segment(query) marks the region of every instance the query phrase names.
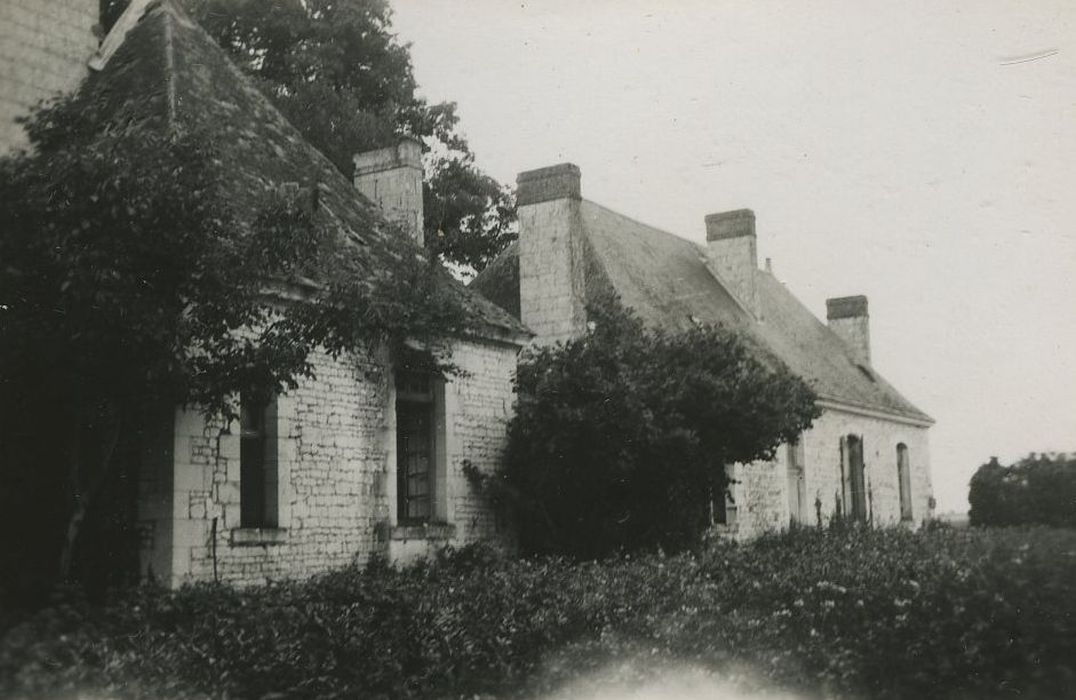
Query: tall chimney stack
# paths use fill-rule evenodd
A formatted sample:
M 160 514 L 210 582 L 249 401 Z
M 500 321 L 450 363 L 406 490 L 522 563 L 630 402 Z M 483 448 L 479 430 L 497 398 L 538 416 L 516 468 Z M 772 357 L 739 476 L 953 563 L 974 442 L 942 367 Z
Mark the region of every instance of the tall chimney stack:
M 581 209 L 581 172 L 575 164 L 565 163 L 520 173 L 517 178 L 517 208 L 519 224 L 520 318 L 535 334 L 535 343 L 550 344 L 580 335 L 586 329 L 585 290 Z
M 423 171 L 421 159 L 422 152 L 421 145 L 417 140 L 408 137 L 400 141 L 397 145 L 358 154 L 353 157 L 354 166 L 354 186 L 365 196 L 380 207 L 386 219 L 399 224 L 421 247 L 424 243 Z
M 726 212 L 710 214 L 705 217 L 707 237 L 708 262 L 711 269 L 741 305 L 757 318 L 760 314 L 756 283 L 757 263 L 757 249 L 754 212 L 748 208 Z
M 863 365 L 871 365 L 868 301 L 866 296 L 854 296 L 826 299 L 828 327 L 845 342 L 856 362 Z

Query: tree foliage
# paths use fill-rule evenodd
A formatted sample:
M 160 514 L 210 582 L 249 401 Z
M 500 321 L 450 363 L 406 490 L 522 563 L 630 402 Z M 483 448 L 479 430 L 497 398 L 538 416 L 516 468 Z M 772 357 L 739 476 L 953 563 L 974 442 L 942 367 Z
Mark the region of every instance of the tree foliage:
M 970 507 L 969 518 L 971 525 L 988 526 L 1043 525 L 1076 527 L 1076 457 L 1063 454 L 1051 455 L 1046 453 L 1032 454 L 1009 466 L 1002 466 L 995 457 L 979 468 L 971 479 L 969 497 Z
M 132 465 L 147 420 L 179 405 L 198 406 L 210 415 L 234 416 L 234 396 L 240 392 L 270 393 L 293 387 L 299 379 L 313 375 L 309 357 L 317 347 L 332 353 L 394 351 L 410 337 L 440 348 L 446 334 L 464 330 L 465 316 L 454 296 L 438 293 L 437 266 L 410 249 L 403 235 L 387 237 L 399 265 L 371 275 L 329 217 L 310 202 L 311 192 L 267 194 L 257 213 L 235 211 L 224 157 L 202 131 L 164 130 L 151 123 L 109 124 L 97 92 L 83 91 L 40 113 L 27 128 L 36 151 L 0 159 L 0 415 L 5 427 L 1 448 L 6 536 L 30 528 L 40 539 L 32 548 L 4 547 L 5 554 L 32 559 L 39 553 L 59 557 L 61 575 L 70 575 L 75 545 L 92 506 L 112 486 L 132 490 L 133 473 L 115 474 Z M 8 560 L 0 569 L 14 575 L 20 566 Z
M 659 547 L 672 551 L 696 544 L 708 525 L 712 499 L 723 498 L 727 487 L 726 464 L 772 458 L 779 443 L 795 440 L 819 413 L 811 390 L 796 376 L 745 338 L 720 327 L 700 326 L 678 334 L 647 328 L 631 313 L 612 300 L 589 309 L 594 328 L 581 338 L 531 351 L 520 363 L 516 384 L 518 398 L 515 416 L 508 426 L 509 443 L 503 472 L 487 484 L 494 496 L 507 499 L 519 518 L 521 543 L 526 551 L 563 553 L 582 558 L 601 556 L 616 550 Z
M 206 30 L 259 85 L 284 115 L 349 178 L 353 172 L 353 154 L 390 145 L 402 134 L 416 136 L 426 144 L 425 240 L 433 252 L 454 263 L 480 270 L 515 237 L 515 208 L 511 191 L 478 169 L 466 139 L 460 134 L 455 102 L 430 104 L 417 95 L 408 45 L 400 43 L 392 30 L 392 12 L 386 0 L 185 0 L 186 6 Z M 102 0 L 106 23 L 113 20 L 129 0 Z

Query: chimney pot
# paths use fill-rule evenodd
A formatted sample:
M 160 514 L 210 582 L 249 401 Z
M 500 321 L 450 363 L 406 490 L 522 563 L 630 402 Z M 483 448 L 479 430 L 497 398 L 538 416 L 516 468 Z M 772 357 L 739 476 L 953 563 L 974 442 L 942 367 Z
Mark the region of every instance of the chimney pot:
M 827 320 L 843 319 L 847 318 L 868 317 L 868 301 L 866 296 L 861 295 L 827 299 L 826 303 L 827 311 Z
M 711 214 L 705 217 L 707 241 L 713 241 L 737 238 L 744 236 L 755 236 L 755 213 L 749 209 L 740 209 L 731 211 Z
M 581 200 L 581 173 L 579 167 L 569 162 L 556 165 L 523 172 L 517 176 L 517 205 L 522 206 L 560 199 Z

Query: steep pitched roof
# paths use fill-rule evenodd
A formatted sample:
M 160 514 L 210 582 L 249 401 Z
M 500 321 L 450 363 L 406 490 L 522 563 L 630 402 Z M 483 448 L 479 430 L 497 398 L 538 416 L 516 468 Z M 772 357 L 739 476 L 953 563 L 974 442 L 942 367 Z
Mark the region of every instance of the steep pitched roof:
M 104 104 L 105 127 L 116 127 L 135 122 L 166 128 L 196 128 L 208 135 L 231 172 L 226 195 L 242 216 L 256 216 L 265 196 L 285 183 L 298 183 L 300 187 L 318 188 L 321 212 L 334 224 L 348 247 L 351 262 L 365 281 L 398 271 L 404 255 L 421 255 L 418 245 L 398 245 L 399 232 L 382 218 L 379 211 L 274 107 L 266 96 L 235 66 L 214 40 L 170 0 L 151 3 L 101 69 L 89 77 L 83 88 Z M 444 274 L 439 277 L 444 293 L 456 296 L 483 335 L 519 339 L 530 334 L 517 319 Z
M 761 320 L 749 316 L 708 269 L 703 246 L 636 221 L 587 200 L 581 200 L 580 209 L 588 270 L 598 268 L 603 279 L 647 324 L 672 330 L 684 329 L 697 322 L 723 325 L 744 333 L 761 343 L 806 381 L 825 400 L 922 421 L 933 420 L 913 405 L 873 369 L 856 364 L 847 345 L 767 272 L 756 270 Z M 511 312 L 519 314 L 519 249 L 513 246 L 502 253 L 491 265 L 471 282 L 470 287 Z

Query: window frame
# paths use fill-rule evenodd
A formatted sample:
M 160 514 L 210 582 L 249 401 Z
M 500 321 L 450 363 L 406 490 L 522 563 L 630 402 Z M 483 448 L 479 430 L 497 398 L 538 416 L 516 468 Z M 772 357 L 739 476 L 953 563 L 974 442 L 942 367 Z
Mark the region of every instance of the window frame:
M 395 449 L 395 495 L 393 500 L 396 514 L 395 525 L 404 528 L 448 523 L 449 517 L 446 488 L 447 476 L 446 391 L 444 378 L 437 372 L 420 363 L 416 366 L 402 365 L 394 371 Z M 426 461 L 425 494 L 412 495 L 407 463 L 408 455 L 403 432 L 408 413 L 423 412 L 426 436 L 421 441 Z M 426 504 L 422 512 L 414 513 L 410 507 L 416 498 L 425 498 Z
M 843 517 L 851 522 L 866 523 L 870 517 L 868 491 L 868 467 L 866 461 L 866 449 L 864 436 L 850 433 L 840 437 L 842 494 Z
M 788 497 L 791 524 L 800 525 L 808 524 L 808 510 L 806 482 L 806 466 L 804 440 L 802 433 L 796 440 L 787 444 L 787 454 L 786 473 L 789 492 Z M 794 509 L 793 488 L 795 488 L 795 502 L 799 507 Z
M 280 522 L 279 479 L 276 420 L 277 414 L 275 397 L 267 398 L 250 393 L 240 395 L 239 428 L 239 529 L 250 530 L 278 529 Z
M 901 442 L 896 445 L 898 490 L 901 522 L 914 522 L 914 510 L 911 483 L 911 466 L 909 448 L 905 443 Z

